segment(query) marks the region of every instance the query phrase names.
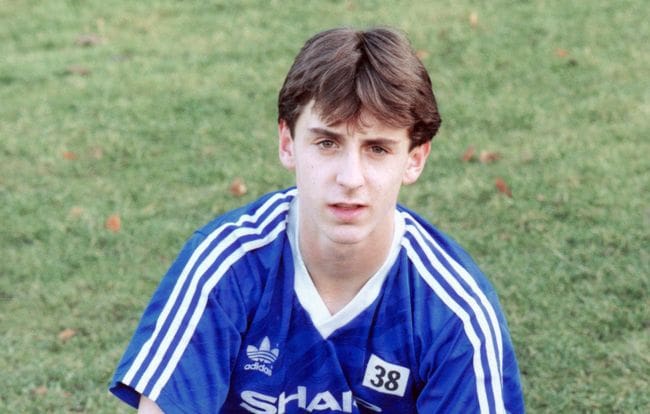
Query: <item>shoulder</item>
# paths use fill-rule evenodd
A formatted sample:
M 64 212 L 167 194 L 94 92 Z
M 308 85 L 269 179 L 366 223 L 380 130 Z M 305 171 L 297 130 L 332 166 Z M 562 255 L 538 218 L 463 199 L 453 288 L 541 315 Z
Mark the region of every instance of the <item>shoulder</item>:
M 492 286 L 471 258 L 453 239 L 434 227 L 412 211 L 399 207 L 405 222 L 405 231 L 402 243 L 411 264 L 415 269 L 428 300 L 421 301 L 422 306 L 418 308 L 421 317 L 416 318 L 422 322 L 420 333 L 432 339 L 428 354 L 425 358 L 423 374 L 434 372 L 437 366 L 441 366 L 441 359 L 461 352 L 466 356 L 467 366 L 471 366 L 476 380 L 476 389 L 484 395 L 493 394 L 495 401 L 499 401 L 502 393 L 500 381 L 504 364 L 504 349 L 510 352 L 511 346 L 504 317 L 496 294 Z
M 158 288 L 159 294 L 165 301 L 168 294 L 174 293 L 183 297 L 193 297 L 211 292 L 223 291 L 230 297 L 242 289 L 246 292 L 258 292 L 262 275 L 267 274 L 268 262 L 275 261 L 283 249 L 288 209 L 295 195 L 295 190 L 290 189 L 268 194 L 251 203 L 217 217 L 194 233 L 185 245 Z
M 494 288 L 467 252 L 449 236 L 439 230 L 415 213 L 401 206 L 399 210 L 404 219 L 405 229 L 402 245 L 415 272 L 425 291 L 439 302 L 452 314 L 461 321 L 469 321 L 490 331 L 497 330 L 502 318 L 499 301 Z
M 486 345 L 491 356 L 502 354 L 502 332 L 506 326 L 496 294 L 492 286 L 468 254 L 451 238 L 437 229 L 413 212 L 400 207 L 405 223 L 405 234 L 403 240 L 403 245 L 410 262 L 415 269 L 425 293 L 431 300 L 424 301 L 425 307 L 422 311 L 440 321 L 442 326 L 447 325 L 451 322 L 463 332 L 469 342 L 475 345 L 477 340 Z
M 472 289 L 477 289 L 491 296 L 495 294 L 493 287 L 472 258 L 452 237 L 435 227 L 416 213 L 402 206 L 398 206 L 398 211 L 404 220 L 405 230 L 402 242 L 403 248 L 405 248 L 410 260 L 424 279 L 431 276 L 437 279 L 446 280 L 451 284 L 455 282 L 472 285 Z
M 268 266 L 267 262 L 276 260 L 283 250 L 289 209 L 296 195 L 296 188 L 291 188 L 286 190 L 269 193 L 248 204 L 219 216 L 195 232 L 194 241 L 189 251 L 188 263 L 195 277 L 201 277 L 206 272 L 217 278 L 233 272 L 253 276 L 258 273 L 266 273 L 262 269 Z
M 191 241 L 189 248 L 191 255 L 198 261 L 208 261 L 214 264 L 214 259 L 218 257 L 220 262 L 229 257 L 227 263 L 233 262 L 249 253 L 271 244 L 275 241 L 282 238 L 287 228 L 287 217 L 290 206 L 296 195 L 296 190 L 292 188 L 286 190 L 269 193 L 250 203 L 234 210 L 225 213 L 217 217 L 196 231 Z
M 260 233 L 265 229 L 269 230 L 273 228 L 272 224 L 286 220 L 286 216 L 290 206 L 297 193 L 296 188 L 288 188 L 290 189 L 269 193 L 248 204 L 220 215 L 198 230 L 196 232 L 203 235 L 207 238 L 224 237 L 230 234 L 237 229 L 247 229 L 244 231 L 240 230 L 239 233 L 250 233 L 251 230 Z

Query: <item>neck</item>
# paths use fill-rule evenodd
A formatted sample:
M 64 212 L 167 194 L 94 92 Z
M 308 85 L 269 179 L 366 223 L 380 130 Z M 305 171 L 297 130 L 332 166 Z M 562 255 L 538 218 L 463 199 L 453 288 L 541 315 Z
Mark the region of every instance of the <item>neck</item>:
M 327 240 L 306 240 L 303 233 L 299 234 L 299 243 L 303 260 L 311 278 L 318 292 L 332 314 L 336 313 L 352 300 L 365 284 L 380 268 L 388 256 L 392 242 L 392 225 L 390 229 L 390 237 L 379 237 L 356 244 L 337 244 Z

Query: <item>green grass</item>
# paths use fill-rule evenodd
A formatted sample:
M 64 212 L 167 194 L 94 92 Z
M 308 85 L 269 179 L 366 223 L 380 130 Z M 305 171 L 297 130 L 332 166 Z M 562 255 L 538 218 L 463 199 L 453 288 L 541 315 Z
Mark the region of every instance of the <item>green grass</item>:
M 291 185 L 292 179 L 277 163 L 275 97 L 295 53 L 312 33 L 333 26 L 387 24 L 405 29 L 429 67 L 444 120 L 424 176 L 417 185 L 404 189 L 401 200 L 456 238 L 470 251 L 496 286 L 508 318 L 521 366 L 528 410 L 532 413 L 642 413 L 650 411 L 650 162 L 650 53 L 650 18 L 644 1 L 585 2 L 353 1 L 329 1 L 307 6 L 303 2 L 33 1 L 0 0 L 0 254 L 0 411 L 26 413 L 59 412 L 128 412 L 105 388 L 149 296 L 187 236 L 212 217 L 274 189 Z M 462 162 L 460 156 L 469 147 L 501 153 L 496 163 Z M 234 178 L 243 177 L 249 192 L 234 198 L 227 189 Z M 107 216 L 119 213 L 123 223 L 117 234 L 103 228 Z M 86 47 L 74 43 L 80 34 L 96 33 L 102 42 Z M 513 198 L 506 197 L 493 187 L 498 176 L 512 188 Z M 68 327 L 77 334 L 65 342 L 57 335 Z M 89 71 L 85 76 L 69 70 L 75 65 Z M 469 21 L 472 11 L 479 19 L 474 28 Z

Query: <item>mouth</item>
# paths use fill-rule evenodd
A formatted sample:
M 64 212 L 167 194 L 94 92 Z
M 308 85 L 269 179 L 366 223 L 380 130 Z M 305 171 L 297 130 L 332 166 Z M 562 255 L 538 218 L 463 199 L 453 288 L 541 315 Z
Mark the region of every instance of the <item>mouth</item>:
M 339 221 L 346 222 L 351 222 L 355 220 L 367 209 L 367 205 L 356 203 L 332 203 L 327 205 L 329 210 Z

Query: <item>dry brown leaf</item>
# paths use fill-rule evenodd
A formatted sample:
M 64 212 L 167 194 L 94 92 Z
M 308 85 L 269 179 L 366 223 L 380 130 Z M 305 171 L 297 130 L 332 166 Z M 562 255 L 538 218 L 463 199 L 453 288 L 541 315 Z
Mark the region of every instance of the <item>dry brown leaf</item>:
M 72 151 L 64 151 L 62 155 L 64 159 L 69 160 L 76 160 L 78 157 L 76 153 Z
M 560 48 L 556 48 L 555 53 L 556 56 L 562 58 L 568 57 L 569 53 L 566 49 Z
M 481 151 L 479 158 L 480 162 L 486 164 L 494 162 L 500 159 L 501 155 L 497 152 L 489 151 Z
M 69 211 L 69 216 L 76 219 L 82 216 L 85 210 L 81 207 L 77 206 L 73 206 Z
M 72 65 L 66 68 L 66 72 L 69 74 L 83 76 L 88 76 L 91 72 L 89 68 L 79 65 Z
M 37 387 L 32 390 L 33 394 L 37 395 L 38 396 L 43 396 L 47 394 L 48 390 L 48 388 L 44 385 L 42 385 Z
M 97 34 L 91 33 L 86 34 L 82 34 L 77 37 L 74 43 L 79 46 L 88 47 L 99 45 L 103 42 L 103 38 Z
M 59 341 L 60 340 L 66 342 L 76 335 L 77 331 L 71 328 L 67 328 L 63 330 L 58 334 Z
M 116 233 L 120 231 L 121 229 L 121 219 L 119 215 L 117 214 L 111 214 L 107 219 L 105 223 L 105 228 L 110 231 Z
M 474 147 L 470 145 L 467 148 L 463 154 L 461 158 L 464 162 L 468 162 L 473 161 L 475 155 L 475 151 Z
M 101 160 L 103 157 L 104 153 L 102 148 L 98 146 L 94 146 L 96 147 L 91 148 L 90 152 L 93 159 L 94 158 L 96 160 Z
M 496 178 L 495 182 L 495 186 L 498 191 L 502 193 L 511 198 L 512 198 L 512 193 L 509 187 L 506 183 L 502 178 Z
M 238 197 L 241 196 L 245 195 L 247 192 L 247 188 L 245 183 L 243 179 L 241 178 L 235 178 L 232 182 L 229 189 L 231 194 Z
M 478 25 L 478 14 L 474 11 L 470 13 L 469 18 L 469 23 L 472 28 L 476 28 Z
M 521 161 L 525 163 L 529 163 L 533 161 L 535 158 L 534 154 L 533 153 L 529 151 L 525 151 L 521 156 Z

